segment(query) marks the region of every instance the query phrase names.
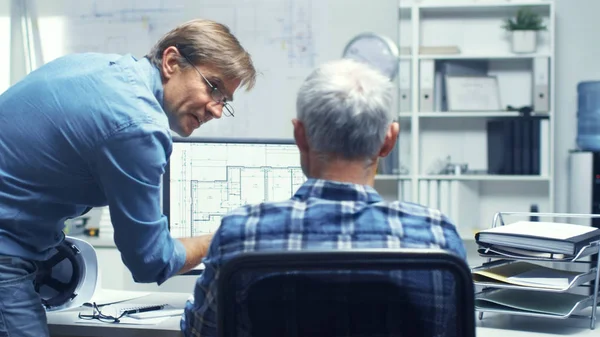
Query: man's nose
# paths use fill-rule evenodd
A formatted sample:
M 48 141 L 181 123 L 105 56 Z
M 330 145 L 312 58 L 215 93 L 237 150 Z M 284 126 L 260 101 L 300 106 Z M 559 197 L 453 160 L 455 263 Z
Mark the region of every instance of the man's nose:
M 212 102 L 208 104 L 208 109 L 207 109 L 213 118 L 217 119 L 221 118 L 223 109 L 223 105 L 222 103 Z

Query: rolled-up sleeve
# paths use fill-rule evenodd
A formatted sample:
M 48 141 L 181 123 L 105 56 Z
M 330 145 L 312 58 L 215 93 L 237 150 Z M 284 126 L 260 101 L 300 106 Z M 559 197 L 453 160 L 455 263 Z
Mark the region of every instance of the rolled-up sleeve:
M 160 284 L 175 274 L 183 267 L 186 257 L 185 249 L 180 241 L 173 239 L 169 233 L 167 219 L 163 214 L 161 207 L 161 181 L 171 149 L 172 143 L 170 135 L 161 127 L 149 124 L 132 124 L 121 128 L 100 145 L 95 152 L 93 164 L 100 185 L 104 192 L 108 202 L 111 219 L 114 229 L 114 240 L 124 263 L 131 272 L 135 281 L 145 283 L 155 282 Z

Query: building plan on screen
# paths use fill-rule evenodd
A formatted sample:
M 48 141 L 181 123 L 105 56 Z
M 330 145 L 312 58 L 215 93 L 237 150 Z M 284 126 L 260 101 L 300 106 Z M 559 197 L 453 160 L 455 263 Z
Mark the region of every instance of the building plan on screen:
M 170 230 L 173 237 L 189 237 L 213 232 L 219 227 L 222 217 L 232 210 L 243 205 L 259 203 L 265 201 L 279 201 L 289 199 L 306 179 L 301 169 L 299 152 L 295 144 L 250 144 L 228 143 L 174 143 L 170 163 Z

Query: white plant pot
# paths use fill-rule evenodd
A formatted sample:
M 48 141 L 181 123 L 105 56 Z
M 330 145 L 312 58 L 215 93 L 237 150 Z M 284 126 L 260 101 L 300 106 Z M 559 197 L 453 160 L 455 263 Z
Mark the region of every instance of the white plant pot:
M 533 30 L 517 30 L 512 32 L 511 36 L 512 38 L 512 53 L 532 53 L 536 51 L 537 45 L 537 31 Z

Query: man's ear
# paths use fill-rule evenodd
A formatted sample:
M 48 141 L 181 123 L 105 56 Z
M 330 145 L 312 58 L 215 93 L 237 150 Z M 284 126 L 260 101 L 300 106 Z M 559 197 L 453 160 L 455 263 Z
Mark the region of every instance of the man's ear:
M 176 47 L 170 46 L 164 50 L 162 60 L 162 74 L 165 80 L 169 79 L 180 69 L 179 62 L 179 53 Z
M 389 127 L 385 137 L 384 142 L 381 149 L 379 153 L 379 157 L 384 157 L 388 155 L 393 149 L 396 143 L 399 132 L 399 123 L 397 122 L 393 122 Z
M 293 118 L 292 123 L 294 127 L 294 138 L 297 145 L 300 151 L 300 152 L 305 153 L 309 151 L 309 147 L 308 142 L 306 136 L 305 128 L 303 124 L 300 120 Z

